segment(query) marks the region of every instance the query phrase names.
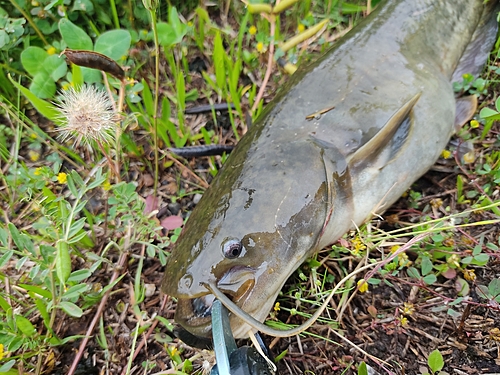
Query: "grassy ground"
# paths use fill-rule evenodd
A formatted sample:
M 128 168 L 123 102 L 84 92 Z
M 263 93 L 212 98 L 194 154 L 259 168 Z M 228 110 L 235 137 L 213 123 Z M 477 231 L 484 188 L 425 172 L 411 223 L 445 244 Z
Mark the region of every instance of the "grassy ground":
M 128 2 L 76 1 L 69 4 L 13 1 L 2 5 L 0 76 L 0 181 L 1 185 L 0 270 L 0 374 L 45 373 L 204 373 L 215 362 L 212 352 L 189 349 L 170 334 L 175 301 L 158 292 L 166 259 L 188 214 L 227 157 L 175 158 L 166 148 L 203 144 L 236 144 L 246 130 L 249 115 L 254 118 L 288 76 L 274 61 L 281 56 L 294 64 L 303 64 L 333 44 L 377 2 L 301 1 L 274 18 L 250 13 L 241 2 L 199 5 L 194 2 L 133 4 Z M 279 374 L 327 374 L 356 373 L 363 360 L 381 372 L 416 374 L 444 370 L 452 374 L 500 373 L 499 238 L 500 127 L 493 121 L 498 115 L 499 68 L 495 50 L 482 78 L 465 77 L 456 90 L 479 94 L 481 112 L 455 138 L 435 167 L 384 215 L 345 237 L 304 264 L 286 284 L 267 323 L 282 326 L 302 323 L 337 281 L 369 259 L 382 262 L 391 252 L 398 255 L 369 277 L 367 291 L 351 295 L 347 289 L 333 299 L 332 306 L 305 335 L 284 339 L 265 338 L 277 359 Z M 235 108 L 187 115 L 186 107 L 232 102 Z M 283 42 L 317 25 L 317 34 L 284 52 Z M 373 357 L 338 340 L 335 329 Z M 75 90 L 85 82 L 103 91 L 88 89 L 84 99 Z M 113 100 L 103 104 L 102 92 L 111 92 Z M 473 145 L 472 149 L 456 150 L 460 143 Z M 66 48 L 85 52 L 59 54 Z

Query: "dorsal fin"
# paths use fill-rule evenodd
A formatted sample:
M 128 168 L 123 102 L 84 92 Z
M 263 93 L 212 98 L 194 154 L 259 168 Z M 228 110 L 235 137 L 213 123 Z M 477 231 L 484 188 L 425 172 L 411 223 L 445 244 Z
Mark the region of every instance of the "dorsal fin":
M 417 102 L 421 95 L 420 91 L 408 101 L 394 114 L 377 134 L 365 144 L 355 152 L 347 157 L 347 161 L 350 167 L 358 167 L 371 162 L 379 156 L 390 144 L 399 128 L 405 125 L 409 127 L 409 123 L 405 121 L 408 117 L 412 109 Z M 409 129 L 404 129 L 403 139 L 398 139 L 396 147 L 400 148 L 403 144 L 409 132 Z M 395 152 L 391 151 L 389 156 L 394 156 Z

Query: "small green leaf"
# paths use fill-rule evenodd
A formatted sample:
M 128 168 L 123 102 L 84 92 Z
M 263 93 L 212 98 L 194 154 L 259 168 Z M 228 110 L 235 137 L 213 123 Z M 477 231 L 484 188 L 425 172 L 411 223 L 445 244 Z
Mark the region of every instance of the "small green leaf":
M 0 295 L 0 307 L 6 314 L 10 309 L 11 311 L 11 307 L 9 303 Z
M 408 276 L 418 279 L 420 278 L 420 274 L 418 270 L 416 268 L 412 267 L 409 267 L 407 271 Z
M 13 359 L 5 363 L 0 366 L 0 374 L 5 375 L 17 375 L 18 373 L 18 371 L 12 368 L 16 361 Z
M 367 366 L 365 362 L 361 362 L 358 368 L 358 375 L 368 375 L 368 373 Z
M 82 316 L 84 314 L 83 313 L 82 309 L 75 304 L 68 301 L 61 301 L 59 306 L 60 306 L 62 310 L 66 312 L 70 316 L 78 318 Z
M 7 250 L 9 251 L 5 251 L 5 252 L 0 258 L 0 269 L 9 261 L 12 256 L 14 252 L 13 250 Z
M 482 253 L 475 256 L 474 257 L 471 263 L 474 265 L 480 266 L 484 266 L 488 263 L 489 259 L 489 255 L 487 254 Z
M 497 278 L 492 280 L 491 281 L 488 285 L 488 290 L 491 295 L 496 297 L 496 296 L 500 295 L 500 279 Z
M 83 293 L 89 288 L 89 284 L 79 284 L 71 287 L 62 295 L 63 300 L 64 299 L 72 299 L 78 297 Z
M 68 278 L 67 282 L 79 282 L 86 279 L 92 275 L 91 271 L 87 269 L 83 269 L 81 270 L 77 270 L 71 273 L 70 277 Z
M 93 50 L 93 44 L 91 39 L 88 35 L 83 29 L 76 25 L 66 18 L 62 18 L 59 22 L 58 26 L 62 37 L 67 46 L 72 49 L 79 50 Z
M 421 271 L 422 275 L 426 275 L 430 273 L 432 270 L 433 266 L 432 261 L 428 258 L 430 257 L 424 256 L 426 257 L 422 257 L 421 266 Z
M 56 256 L 56 271 L 59 281 L 64 285 L 71 273 L 71 259 L 69 250 L 69 246 L 67 242 L 61 240 L 57 242 L 56 247 L 57 251 Z
M 32 337 L 36 332 L 36 330 L 32 323 L 26 318 L 23 316 L 19 315 L 15 314 L 17 315 L 14 315 L 16 323 L 17 328 L 25 335 L 29 337 Z
M 430 354 L 428 358 L 428 363 L 429 367 L 433 372 L 437 372 L 441 370 L 444 366 L 444 361 L 442 356 L 440 352 L 437 349 L 430 353 Z
M 423 277 L 423 281 L 428 285 L 431 285 L 437 281 L 437 279 L 436 275 L 432 274 L 430 274 Z

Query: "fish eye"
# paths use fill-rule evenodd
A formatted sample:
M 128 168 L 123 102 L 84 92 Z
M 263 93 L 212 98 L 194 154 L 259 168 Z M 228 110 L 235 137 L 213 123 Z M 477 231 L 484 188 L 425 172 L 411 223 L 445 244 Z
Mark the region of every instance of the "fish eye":
M 223 242 L 222 247 L 222 251 L 224 256 L 229 259 L 233 259 L 238 257 L 240 256 L 243 249 L 243 247 L 240 241 L 236 239 L 227 239 Z

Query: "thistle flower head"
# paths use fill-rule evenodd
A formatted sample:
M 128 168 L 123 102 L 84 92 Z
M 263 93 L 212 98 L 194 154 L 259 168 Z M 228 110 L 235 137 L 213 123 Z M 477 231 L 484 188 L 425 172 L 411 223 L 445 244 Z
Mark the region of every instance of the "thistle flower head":
M 59 109 L 62 123 L 59 128 L 60 135 L 59 138 L 63 142 L 71 138 L 75 138 L 75 144 L 79 144 L 82 141 L 88 145 L 93 141 L 104 143 L 109 143 L 114 137 L 117 124 L 117 115 L 112 106 L 112 103 L 107 93 L 92 86 L 88 85 L 84 85 L 77 91 L 72 87 L 68 90 L 61 92 L 60 102 L 55 104 Z

